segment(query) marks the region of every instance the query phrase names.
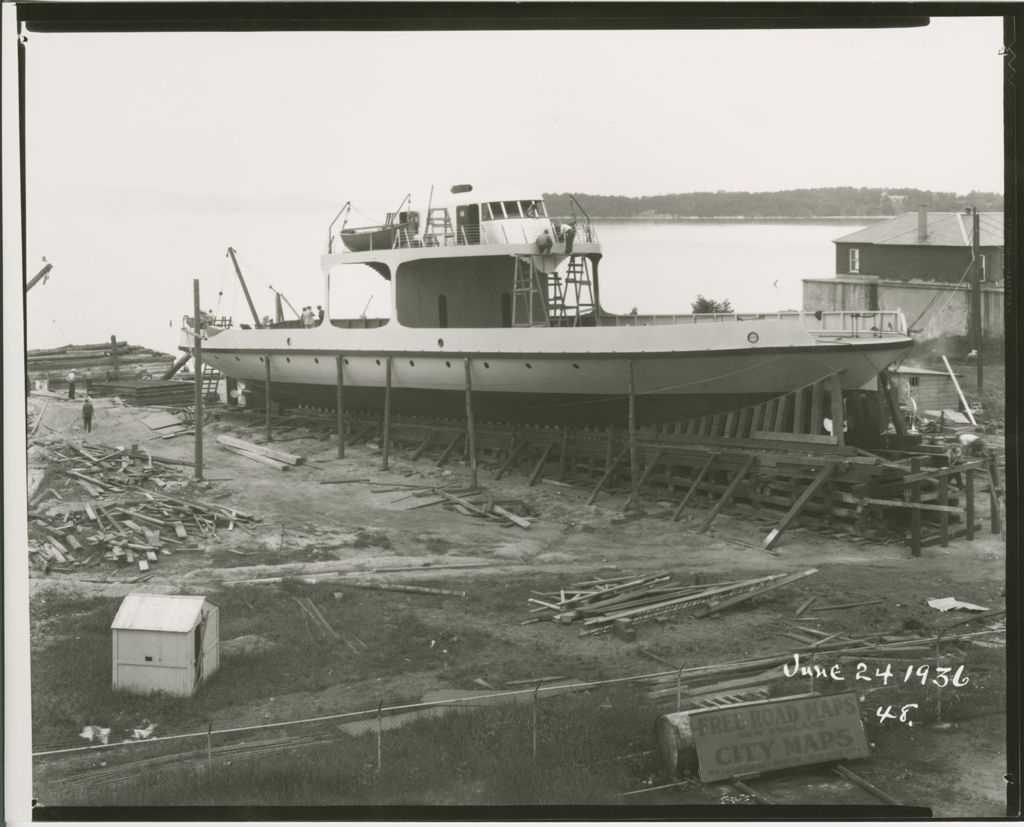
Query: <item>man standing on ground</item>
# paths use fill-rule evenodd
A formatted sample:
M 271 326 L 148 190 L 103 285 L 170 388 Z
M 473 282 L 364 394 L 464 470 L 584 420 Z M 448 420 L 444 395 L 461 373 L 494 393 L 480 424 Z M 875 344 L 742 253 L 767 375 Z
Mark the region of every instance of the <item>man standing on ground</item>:
M 94 409 L 89 396 L 86 396 L 83 404 L 82 411 L 84 430 L 87 433 L 91 433 L 91 428 Z
M 68 388 L 68 399 L 75 399 L 75 390 L 76 378 L 75 371 L 72 369 L 67 376 Z

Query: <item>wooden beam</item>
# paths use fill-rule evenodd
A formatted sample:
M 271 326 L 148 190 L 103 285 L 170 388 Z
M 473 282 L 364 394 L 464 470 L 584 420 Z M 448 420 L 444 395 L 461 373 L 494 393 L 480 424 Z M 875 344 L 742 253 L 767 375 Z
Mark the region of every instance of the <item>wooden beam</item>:
M 543 470 L 544 465 L 549 455 L 554 448 L 556 443 L 550 441 L 544 449 L 529 478 L 528 485 L 533 486 Z
M 778 401 L 774 425 L 773 430 L 778 433 L 783 432 L 785 417 L 789 396 L 787 395 L 781 397 Z
M 708 514 L 697 529 L 697 533 L 702 533 L 706 531 L 721 510 L 732 498 L 739 485 L 755 462 L 755 457 L 749 456 L 742 467 L 729 484 L 721 497 Z
M 495 479 L 500 479 L 511 466 L 517 456 L 530 440 L 526 436 L 515 442 L 512 446 L 507 457 L 495 474 Z
M 707 459 L 695 478 L 686 494 L 675 510 L 672 516 L 672 521 L 677 521 L 684 508 L 703 480 L 711 468 L 718 454 L 712 454 Z
M 919 508 L 913 508 L 911 514 L 911 550 L 912 556 L 917 557 L 921 555 L 921 512 Z M 909 484 L 909 500 L 911 505 L 920 504 L 920 482 L 915 481 Z M 919 457 L 911 457 L 911 474 L 915 474 L 920 471 L 921 461 Z
M 794 401 L 793 424 L 792 433 L 797 434 L 803 434 L 808 433 L 804 423 L 805 417 L 805 401 L 807 392 L 807 388 L 801 388 L 794 392 Z
M 196 480 L 203 480 L 203 433 L 202 388 L 202 335 L 200 325 L 200 288 L 198 279 L 193 279 L 194 314 L 194 326 L 193 353 L 195 373 L 194 382 L 194 476 Z M 114 356 L 115 372 L 116 377 L 116 356 Z M 112 337 L 112 341 L 116 346 L 116 337 Z
M 337 385 L 336 396 L 336 417 L 338 436 L 338 458 L 344 458 L 345 454 L 344 433 L 344 355 L 339 353 L 336 357 L 336 381 Z
M 471 483 L 472 487 L 477 487 L 477 465 L 476 444 L 472 400 L 471 360 L 467 356 L 464 360 L 465 386 L 465 397 L 469 458 L 471 477 Z
M 651 459 L 647 464 L 637 483 L 637 489 L 641 488 L 653 471 L 658 462 L 665 452 L 666 448 L 659 448 Z M 624 506 L 624 510 L 630 507 L 633 502 L 634 495 L 632 493 Z
M 974 540 L 974 515 L 975 511 L 974 496 L 974 470 L 967 470 L 964 474 L 964 483 L 966 532 L 965 536 L 967 540 Z
M 443 451 L 435 464 L 437 468 L 443 465 L 454 450 L 459 441 L 465 437 L 465 431 L 461 431 L 456 434 Z
M 836 463 L 829 463 L 824 466 L 801 494 L 777 525 L 767 536 L 761 546 L 766 550 L 771 549 L 783 533 L 799 515 L 813 496 L 832 475 L 836 469 Z
M 382 443 L 382 457 L 381 470 L 388 470 L 390 443 L 391 398 L 392 372 L 392 357 L 387 355 L 385 365 L 385 389 L 384 412 Z
M 630 450 L 631 446 L 627 444 L 606 468 L 602 476 L 586 501 L 586 505 L 591 505 L 594 501 L 601 490 Z
M 430 430 L 411 455 L 411 460 L 415 461 L 420 458 L 434 438 L 439 433 L 435 430 Z
M 809 426 L 808 434 L 823 434 L 823 398 L 824 394 L 823 379 L 813 383 L 811 390 L 811 400 Z
M 265 365 L 265 435 L 267 443 L 272 441 L 271 424 L 271 356 L 269 352 L 264 355 Z
M 948 547 L 949 535 L 949 515 L 946 513 L 940 513 L 940 543 L 942 547 Z M 938 496 L 941 505 L 948 506 L 949 498 L 948 494 L 949 478 L 944 476 L 939 479 L 938 490 Z
M 635 385 L 634 368 L 634 362 L 631 357 L 627 362 L 628 417 L 629 423 L 629 441 L 631 493 L 630 500 L 639 510 L 639 460 L 636 436 Z
M 889 375 L 887 370 L 883 370 L 879 375 L 879 381 L 882 386 L 887 405 L 899 442 L 901 448 L 905 447 L 906 428 L 902 413 L 899 408 L 898 399 L 896 392 L 889 380 Z
M 834 375 L 829 379 L 830 387 L 830 405 L 831 417 L 833 425 L 833 436 L 837 445 L 844 445 L 843 423 L 844 419 L 843 408 L 842 390 L 838 375 Z

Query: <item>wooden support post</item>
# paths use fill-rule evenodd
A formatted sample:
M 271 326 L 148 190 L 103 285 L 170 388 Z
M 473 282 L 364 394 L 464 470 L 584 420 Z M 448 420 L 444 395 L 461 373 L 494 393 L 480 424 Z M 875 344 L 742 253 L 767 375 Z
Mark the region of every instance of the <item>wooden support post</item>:
M 336 415 L 338 435 L 338 458 L 344 458 L 345 454 L 344 435 L 344 361 L 343 354 L 336 355 L 336 380 L 337 384 L 336 399 Z
M 666 448 L 660 448 L 655 453 L 645 467 L 637 483 L 637 489 L 639 490 L 650 476 L 661 457 L 665 452 Z M 629 508 L 633 501 L 633 495 L 631 494 L 624 507 L 624 510 Z
M 736 411 L 731 411 L 726 415 L 724 430 L 722 436 L 727 437 L 731 437 L 735 436 L 734 430 L 738 419 Z
M 528 485 L 533 486 L 538 478 L 550 453 L 555 446 L 555 442 L 550 442 L 543 451 L 529 478 Z
M 911 550 L 912 556 L 917 557 L 921 555 L 921 510 L 917 508 L 911 508 Z M 920 481 L 916 480 L 910 483 L 909 501 L 913 504 L 920 504 Z M 920 472 L 921 462 L 920 457 L 912 457 L 910 462 L 912 475 Z
M 750 433 L 752 417 L 754 409 L 750 406 L 741 410 L 740 414 L 738 427 L 735 436 L 738 438 L 748 438 Z
M 200 296 L 199 279 L 193 279 L 194 307 L 194 340 L 193 353 L 195 373 L 194 380 L 194 477 L 198 480 L 203 480 L 203 444 L 202 379 L 202 338 L 200 310 Z M 112 336 L 113 352 L 116 353 L 116 336 Z M 116 355 L 115 358 L 115 371 L 116 369 Z
M 814 435 L 820 435 L 824 433 L 823 424 L 823 399 L 824 393 L 823 380 L 813 382 L 811 390 L 811 401 L 809 417 L 809 428 L 808 433 Z
M 469 459 L 471 478 L 471 485 L 475 488 L 477 484 L 477 466 L 476 445 L 472 401 L 471 361 L 468 357 L 464 359 L 465 381 L 465 396 Z
M 807 389 L 801 388 L 795 392 L 792 433 L 801 434 L 807 433 L 805 425 L 805 402 Z
M 991 533 L 998 533 L 1002 536 L 1006 536 L 1001 516 L 1001 510 L 1000 497 L 1003 493 L 997 461 L 995 455 L 989 455 L 987 467 L 990 489 Z
M 265 434 L 267 443 L 272 441 L 271 422 L 271 356 L 269 352 L 264 355 L 265 367 Z
M 672 516 L 672 521 L 677 521 L 687 503 L 698 489 L 699 486 L 711 468 L 717 455 L 717 453 L 709 456 L 697 475 L 683 499 L 679 504 Z
M 703 533 L 708 529 L 717 515 L 732 498 L 739 485 L 755 462 L 755 456 L 749 456 L 746 460 L 744 464 L 730 483 L 721 497 L 697 529 L 697 533 Z
M 942 547 L 948 547 L 949 535 L 949 516 L 948 512 L 942 512 L 939 514 L 940 526 L 940 543 Z M 948 506 L 948 476 L 939 477 L 938 490 L 939 505 L 944 506 Z
M 784 425 L 786 409 L 789 395 L 781 397 L 778 401 L 778 405 L 773 430 L 776 432 L 782 432 Z
M 612 461 L 614 449 L 614 426 L 608 426 L 607 433 L 604 467 L 607 469 Z
M 392 381 L 392 358 L 389 354 L 386 358 L 385 369 L 385 390 L 384 413 L 382 443 L 382 459 L 381 470 L 388 470 L 390 442 L 391 387 Z
M 831 417 L 833 425 L 833 437 L 837 445 L 844 446 L 843 423 L 843 406 L 842 389 L 838 376 L 835 375 L 830 378 L 830 405 Z
M 889 412 L 898 438 L 898 443 L 900 448 L 905 448 L 906 427 L 899 407 L 897 394 L 889 379 L 889 375 L 887 370 L 883 370 L 879 375 L 879 382 L 881 383 Z
M 628 406 L 629 432 L 630 474 L 632 493 L 630 500 L 639 512 L 639 500 L 639 459 L 636 440 L 635 384 L 633 359 L 628 359 L 627 364 Z
M 411 460 L 415 461 L 415 460 L 419 459 L 437 434 L 437 431 L 431 429 L 426 436 L 417 448 L 416 448 L 411 456 Z
M 437 468 L 443 465 L 454 450 L 459 441 L 465 437 L 465 431 L 459 431 L 453 438 L 446 447 L 435 464 Z
M 630 450 L 630 445 L 625 445 L 620 452 L 606 468 L 604 473 L 596 485 L 591 494 L 586 501 L 586 505 L 591 505 L 594 501 L 601 490 L 614 473 L 615 470 L 625 457 L 626 453 Z
M 767 536 L 761 546 L 766 550 L 771 549 L 783 533 L 802 511 L 813 496 L 832 475 L 836 468 L 836 463 L 827 463 L 819 472 L 772 531 Z
M 974 539 L 974 514 L 975 510 L 974 495 L 974 469 L 968 469 L 964 473 L 965 514 L 966 524 L 965 538 L 970 541 Z
M 559 469 L 558 476 L 559 480 L 564 480 L 567 474 L 568 468 L 568 425 L 562 427 L 562 432 L 560 442 Z
M 495 479 L 500 479 L 511 466 L 515 459 L 521 451 L 528 443 L 528 437 L 523 437 L 513 444 L 505 460 L 495 474 Z
M 111 352 L 112 374 L 115 379 L 119 378 L 118 347 L 116 335 L 111 335 Z

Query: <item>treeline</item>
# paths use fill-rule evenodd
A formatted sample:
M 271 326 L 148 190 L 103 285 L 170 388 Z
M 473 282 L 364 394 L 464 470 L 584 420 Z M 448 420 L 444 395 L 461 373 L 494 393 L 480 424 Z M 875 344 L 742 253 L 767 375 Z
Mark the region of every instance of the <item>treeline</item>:
M 801 189 L 771 192 L 699 192 L 633 197 L 573 193 L 591 218 L 747 217 L 752 218 L 790 217 L 811 218 L 819 217 L 892 215 L 915 210 L 923 204 L 933 211 L 958 211 L 973 205 L 984 211 L 1003 211 L 1003 197 L 1000 193 L 974 191 L 964 194 L 907 189 L 834 187 Z M 544 197 L 551 216 L 568 216 L 579 212 L 567 193 L 546 193 Z

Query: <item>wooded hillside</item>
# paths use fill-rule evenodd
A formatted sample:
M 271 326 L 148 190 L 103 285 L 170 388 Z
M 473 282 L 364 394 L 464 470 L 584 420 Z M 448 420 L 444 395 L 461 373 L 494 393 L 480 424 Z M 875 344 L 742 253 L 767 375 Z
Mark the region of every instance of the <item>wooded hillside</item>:
M 591 218 L 718 217 L 745 217 L 756 218 L 789 217 L 809 218 L 818 217 L 891 215 L 912 210 L 923 204 L 933 211 L 958 211 L 972 205 L 983 211 L 1003 211 L 1003 196 L 997 193 L 973 191 L 964 195 L 954 193 L 903 189 L 833 187 L 767 192 L 698 192 L 634 197 L 573 193 Z M 577 211 L 566 193 L 546 193 L 544 197 L 550 215 L 567 217 Z

